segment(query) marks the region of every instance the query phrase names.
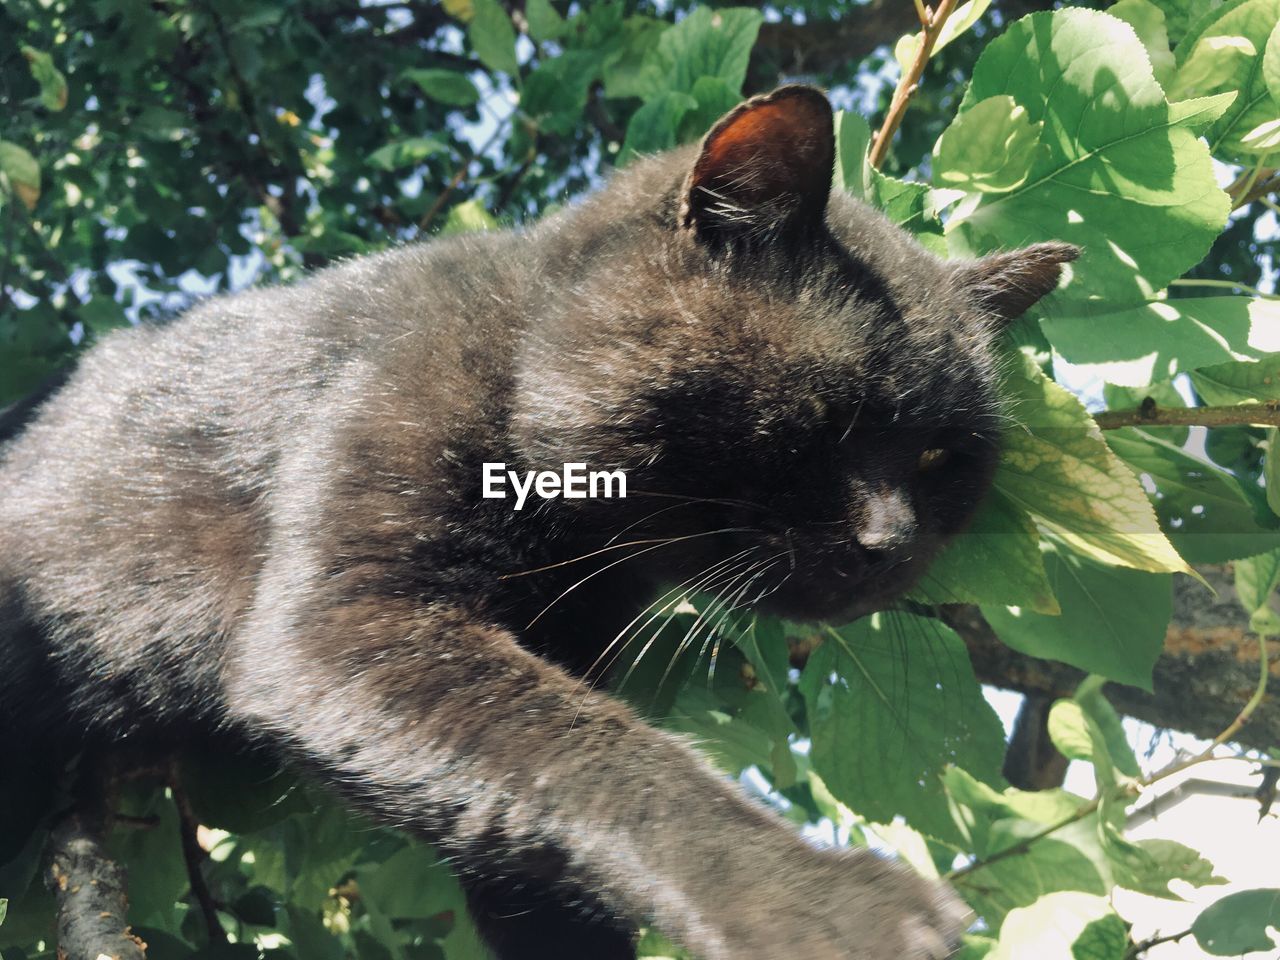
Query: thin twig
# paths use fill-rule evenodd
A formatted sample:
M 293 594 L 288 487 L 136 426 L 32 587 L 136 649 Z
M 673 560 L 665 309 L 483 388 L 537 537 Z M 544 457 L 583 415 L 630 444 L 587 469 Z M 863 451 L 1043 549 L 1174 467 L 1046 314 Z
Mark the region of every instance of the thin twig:
M 200 909 L 211 945 L 228 942 L 227 934 L 218 917 L 217 906 L 205 880 L 202 867 L 207 855 L 199 843 L 198 836 L 199 821 L 181 784 L 177 763 L 173 761 L 170 765 L 167 781 L 178 813 L 182 848 L 191 891 Z
M 1263 167 L 1260 163 L 1254 167 L 1241 173 L 1226 189 L 1232 201 L 1232 209 L 1238 209 L 1280 188 L 1280 173 L 1274 168 Z
M 1259 425 L 1280 426 L 1280 402 L 1270 401 L 1262 403 L 1251 403 L 1232 406 L 1164 407 L 1152 402 L 1147 402 L 1133 409 L 1106 411 L 1095 414 L 1093 419 L 1102 430 L 1133 426 L 1193 426 L 1216 427 L 1247 425 Z
M 1121 797 L 1131 794 L 1136 789 L 1141 790 L 1191 767 L 1217 758 L 1214 753 L 1217 748 L 1232 738 L 1248 721 L 1265 696 L 1269 678 L 1269 655 L 1266 635 L 1259 635 L 1260 663 L 1260 677 L 1253 693 L 1234 720 L 1201 753 L 1169 765 L 1145 778 L 1135 781 L 1130 780 L 1115 788 L 1115 793 Z M 1007 858 L 1025 853 L 1033 843 L 1087 817 L 1099 809 L 1104 798 L 1101 791 L 1098 797 L 1083 805 L 1072 814 L 1052 824 L 1033 835 L 981 860 L 976 860 L 949 873 L 946 879 L 953 881 Z
M 1130 946 L 1125 955 L 1125 960 L 1134 960 L 1154 947 L 1166 943 L 1180 941 L 1192 933 L 1191 928 L 1177 933 L 1153 937 Z
M 911 98 L 918 88 L 920 80 L 942 28 L 955 7 L 955 0 L 942 0 L 935 11 L 917 0 L 917 9 L 921 16 L 922 28 L 920 36 L 920 45 L 913 62 L 900 78 L 894 93 L 884 122 L 877 134 L 869 154 L 869 163 L 877 169 L 882 165 L 892 139 L 901 123 Z
M 1267 293 L 1255 287 L 1231 280 L 1191 278 L 1185 278 L 1170 281 L 1169 286 L 1188 287 L 1209 287 L 1238 290 L 1248 295 L 1259 299 L 1280 301 L 1280 294 Z
M 514 115 L 514 111 L 497 123 L 493 132 L 477 150 L 469 154 L 459 165 L 447 186 L 436 198 L 419 222 L 418 227 L 419 233 L 426 233 L 451 196 L 466 177 L 472 163 L 484 155 L 505 131 L 507 125 Z

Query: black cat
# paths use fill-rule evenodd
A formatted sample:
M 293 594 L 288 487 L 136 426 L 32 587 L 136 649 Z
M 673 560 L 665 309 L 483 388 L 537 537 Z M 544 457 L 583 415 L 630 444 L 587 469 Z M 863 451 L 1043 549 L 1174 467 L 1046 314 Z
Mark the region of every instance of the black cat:
M 992 343 L 1006 323 L 1054 288 L 1073 247 L 1051 243 L 971 262 L 943 262 L 868 207 L 830 190 L 834 150 L 830 104 L 816 89 L 792 85 L 740 105 L 700 145 L 637 162 L 596 195 L 530 228 L 415 244 L 328 268 L 295 285 L 211 299 L 172 324 L 113 333 L 97 345 L 0 458 L 0 654 L 5 737 L 53 725 L 82 739 L 159 741 L 202 726 L 266 741 L 309 764 L 362 809 L 428 837 L 459 863 L 480 928 L 501 958 L 632 958 L 635 924 L 653 923 L 705 960 L 945 957 L 966 915 L 946 891 L 868 853 L 818 851 L 716 774 L 693 751 L 581 681 L 662 586 L 719 576 L 726 594 L 802 620 L 845 620 L 883 605 L 910 586 L 945 539 L 959 531 L 990 482 L 1000 432 Z M 486 462 L 524 474 L 576 463 L 625 474 L 627 497 L 498 499 L 481 495 Z

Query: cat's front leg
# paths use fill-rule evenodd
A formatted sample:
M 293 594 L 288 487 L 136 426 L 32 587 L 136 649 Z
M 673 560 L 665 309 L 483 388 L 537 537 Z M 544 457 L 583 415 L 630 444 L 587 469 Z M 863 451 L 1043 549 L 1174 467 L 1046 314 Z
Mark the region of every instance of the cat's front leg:
M 427 836 L 476 875 L 491 880 L 527 876 L 532 863 L 551 890 L 588 891 L 605 910 L 638 923 L 652 923 L 706 960 L 776 960 L 795 955 L 821 960 L 919 960 L 946 956 L 965 914 L 943 890 L 867 853 L 830 854 L 813 849 L 780 819 L 742 795 L 681 742 L 642 723 L 624 707 L 522 649 L 510 634 L 457 611 L 416 605 L 405 598 L 339 601 L 290 620 L 288 636 L 250 635 L 234 651 L 227 672 L 230 711 L 236 720 L 284 739 L 327 773 L 335 785 L 368 811 Z

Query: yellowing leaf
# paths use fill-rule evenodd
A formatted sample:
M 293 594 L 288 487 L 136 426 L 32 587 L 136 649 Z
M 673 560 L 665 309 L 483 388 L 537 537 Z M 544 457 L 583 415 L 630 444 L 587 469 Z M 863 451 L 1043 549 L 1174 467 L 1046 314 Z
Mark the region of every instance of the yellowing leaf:
M 1008 385 L 1015 399 L 1013 414 L 1019 424 L 1008 431 L 996 485 L 1000 492 L 1037 518 L 1074 549 L 1103 563 L 1156 572 L 1190 571 L 1188 566 L 1168 541 L 1137 478 L 1110 450 L 1093 420 L 1075 396 L 1043 375 L 1033 363 L 1025 361 L 1022 369 L 1010 376 Z
M 1026 607 L 1040 613 L 1052 615 L 1061 611 L 1047 579 L 1036 527 L 1027 513 L 993 491 L 981 504 L 967 529 L 943 548 L 910 596 L 923 602 L 939 604 L 956 603 L 1000 604 Z
M 443 0 L 443 6 L 446 12 L 451 16 L 465 23 L 469 22 L 474 17 L 474 9 L 472 0 Z
M 22 49 L 23 56 L 27 59 L 32 76 L 41 87 L 40 100 L 44 108 L 54 111 L 60 111 L 66 107 L 68 98 L 67 84 L 64 75 L 54 65 L 50 54 L 25 45 Z
M 40 195 L 40 170 L 37 161 L 26 149 L 11 142 L 0 141 L 0 175 L 7 179 L 14 192 L 28 209 L 33 209 Z

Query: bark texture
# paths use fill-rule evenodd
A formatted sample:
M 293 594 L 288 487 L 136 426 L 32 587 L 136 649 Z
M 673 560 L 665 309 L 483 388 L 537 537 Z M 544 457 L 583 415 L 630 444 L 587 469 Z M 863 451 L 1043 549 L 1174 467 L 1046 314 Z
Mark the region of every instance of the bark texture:
M 1188 577 L 1175 577 L 1173 617 L 1166 635 L 1164 652 L 1156 663 L 1152 693 L 1122 684 L 1108 683 L 1104 692 L 1119 712 L 1155 725 L 1211 740 L 1230 725 L 1256 688 L 1259 675 L 1258 637 L 1248 630 L 1246 615 L 1236 598 L 1229 567 L 1225 566 L 1197 568 L 1217 594 Z M 1028 694 L 1069 697 L 1085 674 L 1073 667 L 1020 654 L 1001 643 L 976 607 L 948 607 L 946 618 L 968 645 L 978 679 L 987 684 Z M 1270 692 L 1233 740 L 1243 746 L 1264 749 L 1280 745 L 1280 657 L 1280 642 L 1269 640 Z

